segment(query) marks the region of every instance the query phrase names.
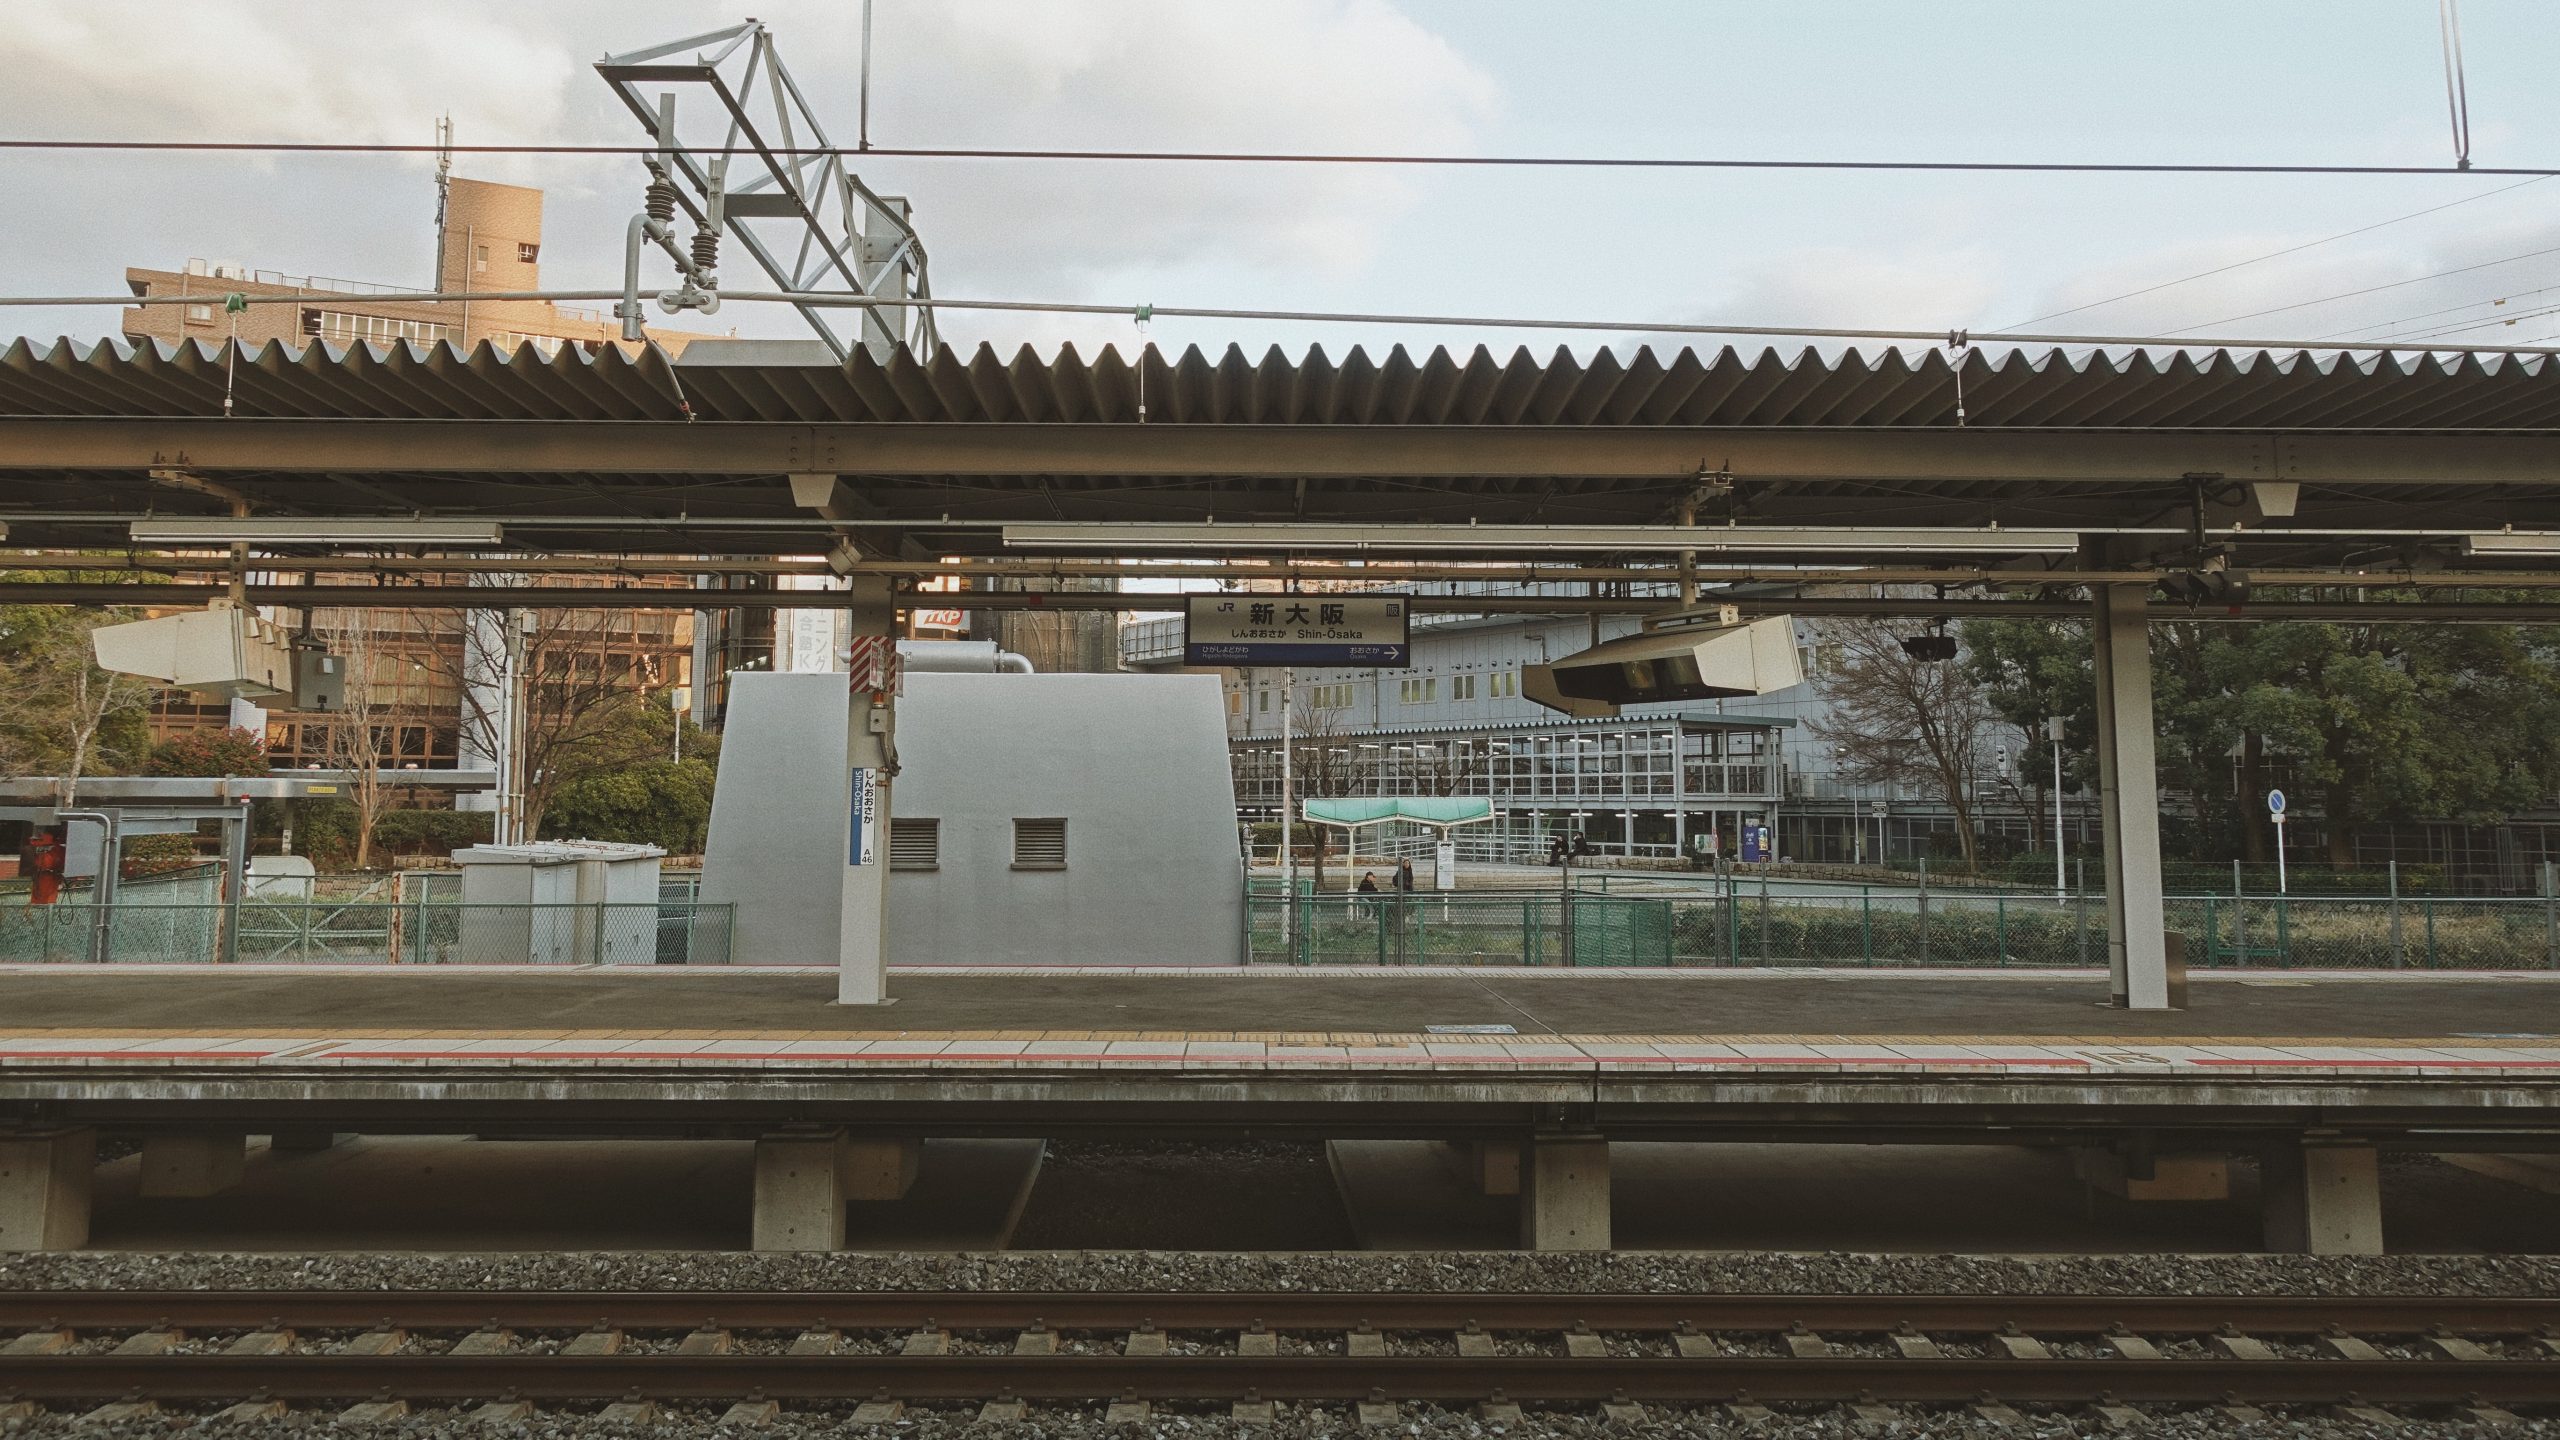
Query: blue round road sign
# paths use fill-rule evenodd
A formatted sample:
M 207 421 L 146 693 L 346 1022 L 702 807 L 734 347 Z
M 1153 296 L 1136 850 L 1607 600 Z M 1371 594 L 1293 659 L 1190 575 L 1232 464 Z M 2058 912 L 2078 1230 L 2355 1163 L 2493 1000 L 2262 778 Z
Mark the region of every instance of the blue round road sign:
M 2268 793 L 2267 804 L 2270 814 L 2279 816 L 2285 814 L 2287 802 L 2284 793 L 2279 789 L 2273 789 Z

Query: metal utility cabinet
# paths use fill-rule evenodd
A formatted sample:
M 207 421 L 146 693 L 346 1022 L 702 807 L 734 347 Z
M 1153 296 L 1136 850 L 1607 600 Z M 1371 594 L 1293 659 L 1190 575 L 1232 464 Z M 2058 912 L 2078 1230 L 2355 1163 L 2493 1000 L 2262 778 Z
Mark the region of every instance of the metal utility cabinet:
M 589 841 L 544 841 L 515 845 L 475 845 L 452 854 L 463 873 L 461 926 L 456 958 L 467 963 L 642 964 L 654 962 L 661 849 L 656 846 Z

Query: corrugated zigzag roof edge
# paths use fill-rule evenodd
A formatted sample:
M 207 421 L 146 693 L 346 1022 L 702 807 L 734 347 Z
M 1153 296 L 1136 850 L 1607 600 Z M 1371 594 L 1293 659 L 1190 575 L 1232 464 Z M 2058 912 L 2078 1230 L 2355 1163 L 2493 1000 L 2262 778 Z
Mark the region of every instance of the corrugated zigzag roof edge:
M 1955 424 L 1959 372 L 1966 423 L 1975 428 L 2114 428 L 2375 431 L 2542 431 L 2560 429 L 2560 366 L 2540 357 L 2345 356 L 2323 352 L 2098 353 L 2083 357 L 1974 346 L 1955 367 L 1941 351 L 1794 351 L 1600 350 L 1585 361 L 1563 347 L 1542 360 L 1523 347 L 1500 359 L 1491 350 L 1305 352 L 1143 352 L 1146 421 L 1176 424 L 1944 428 Z M 539 351 L 435 342 L 264 344 L 245 348 L 231 366 L 220 342 L 34 341 L 19 338 L 0 351 L 0 416 L 219 417 L 229 368 L 234 413 L 242 417 L 663 421 L 713 421 L 1137 424 L 1142 377 L 1116 346 L 1095 353 L 944 349 L 927 362 L 902 349 L 883 362 L 860 350 L 845 364 L 718 363 L 709 352 L 672 363 L 662 348 Z

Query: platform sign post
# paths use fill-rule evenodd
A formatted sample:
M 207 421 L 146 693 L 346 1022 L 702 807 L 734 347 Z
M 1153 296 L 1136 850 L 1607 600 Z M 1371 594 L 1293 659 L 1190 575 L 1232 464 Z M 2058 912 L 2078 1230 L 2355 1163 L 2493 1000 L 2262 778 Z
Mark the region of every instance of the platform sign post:
M 1207 666 L 1327 666 L 1353 668 L 1400 668 L 1410 665 L 1410 598 L 1402 595 L 1207 593 L 1186 597 L 1184 664 Z
M 883 577 L 857 574 L 847 585 L 848 666 L 845 747 L 843 751 L 845 832 L 834 949 L 838 968 L 837 1004 L 874 1005 L 894 1003 L 886 993 L 887 908 L 889 903 L 887 830 L 895 810 L 897 662 L 895 636 L 898 598 Z
M 2268 792 L 2267 803 L 2272 821 L 2276 828 L 2276 856 L 2278 865 L 2279 895 L 2287 894 L 2287 880 L 2284 835 L 2287 810 L 2286 796 L 2281 789 L 2272 789 Z

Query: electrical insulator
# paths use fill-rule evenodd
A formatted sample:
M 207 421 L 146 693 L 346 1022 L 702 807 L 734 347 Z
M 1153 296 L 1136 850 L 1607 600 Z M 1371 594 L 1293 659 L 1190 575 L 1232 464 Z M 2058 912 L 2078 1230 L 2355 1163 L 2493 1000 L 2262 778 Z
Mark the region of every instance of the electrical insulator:
M 646 191 L 645 206 L 646 212 L 652 219 L 662 223 L 671 222 L 676 210 L 677 194 L 675 187 L 663 178 L 652 179 Z
M 696 230 L 691 240 L 692 260 L 697 270 L 707 275 L 716 269 L 718 263 L 719 233 L 706 228 Z

